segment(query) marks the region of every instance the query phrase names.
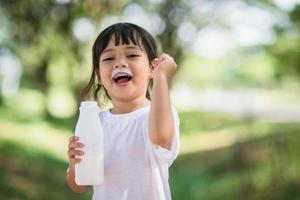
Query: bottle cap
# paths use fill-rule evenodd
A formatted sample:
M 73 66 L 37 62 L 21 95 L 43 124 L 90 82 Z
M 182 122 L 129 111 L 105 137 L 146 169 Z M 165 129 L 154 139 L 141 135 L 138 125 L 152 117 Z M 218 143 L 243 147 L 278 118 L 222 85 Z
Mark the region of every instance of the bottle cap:
M 84 107 L 89 106 L 97 106 L 97 102 L 95 101 L 82 101 L 80 105 L 80 106 Z

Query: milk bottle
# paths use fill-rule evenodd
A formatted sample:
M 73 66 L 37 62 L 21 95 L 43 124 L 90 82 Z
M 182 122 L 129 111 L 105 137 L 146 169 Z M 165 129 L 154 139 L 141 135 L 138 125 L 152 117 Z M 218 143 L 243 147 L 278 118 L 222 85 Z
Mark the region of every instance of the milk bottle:
M 85 145 L 82 149 L 84 151 L 84 155 L 80 157 L 82 162 L 75 164 L 75 181 L 77 185 L 98 185 L 102 183 L 104 179 L 104 173 L 103 166 L 104 168 L 103 157 L 103 130 L 99 119 L 97 103 L 94 101 L 82 101 L 79 108 L 80 114 L 76 126 L 75 131 L 75 135 L 79 137 L 79 141 Z

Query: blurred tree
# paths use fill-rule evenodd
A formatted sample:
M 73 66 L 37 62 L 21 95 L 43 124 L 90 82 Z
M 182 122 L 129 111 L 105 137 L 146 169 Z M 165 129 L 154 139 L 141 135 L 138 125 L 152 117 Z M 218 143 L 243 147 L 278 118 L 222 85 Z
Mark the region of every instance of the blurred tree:
M 73 96 L 77 96 L 82 89 L 82 84 L 75 77 L 77 73 L 73 72 L 81 70 L 85 54 L 82 47 L 87 44 L 79 40 L 74 35 L 74 25 L 76 21 L 83 18 L 89 20 L 93 23 L 94 27 L 98 26 L 104 16 L 113 14 L 120 15 L 122 8 L 134 2 L 138 3 L 143 7 L 151 11 L 157 12 L 165 24 L 165 29 L 158 37 L 161 42 L 162 49 L 175 57 L 176 61 L 180 64 L 183 56 L 183 48 L 179 40 L 177 31 L 179 26 L 184 22 L 197 19 L 194 15 L 188 15 L 188 11 L 193 5 L 180 0 L 173 1 L 168 0 L 155 3 L 148 1 L 128 1 L 124 2 L 120 0 L 112 1 L 97 1 L 93 0 L 81 1 L 56 0 L 54 1 L 46 0 L 36 1 L 30 0 L 25 2 L 21 1 L 12 1 L 2 0 L 1 5 L 4 15 L 9 19 L 9 38 L 3 42 L 2 46 L 11 50 L 13 54 L 17 55 L 23 65 L 24 69 L 22 80 L 22 87 L 35 89 L 40 91 L 46 95 L 45 104 L 49 104 L 49 100 L 55 88 L 63 88 L 66 90 L 71 91 Z M 52 116 L 48 109 L 47 115 Z M 200 21 L 196 20 L 197 24 Z
M 289 32 L 292 30 L 282 30 L 277 33 L 278 39 L 275 44 L 271 45 L 265 48 L 268 50 L 268 51 L 273 57 L 275 61 L 275 65 L 277 70 L 277 78 L 280 80 L 285 77 L 288 76 L 295 77 L 299 77 L 300 75 L 300 37 L 299 26 L 298 24 L 296 29 L 294 33 Z M 298 12 L 299 15 L 300 13 L 300 9 L 296 10 L 293 12 Z M 296 19 L 299 23 L 300 22 L 300 18 Z
M 177 62 L 180 69 L 183 58 L 187 48 L 193 44 L 194 40 L 190 33 L 192 29 L 196 35 L 204 27 L 212 22 L 222 24 L 222 19 L 217 20 L 216 16 L 223 5 L 224 7 L 227 2 L 203 0 L 199 1 L 195 0 L 188 1 L 178 0 L 129 0 L 125 1 L 119 0 L 95 1 L 97 0 L 43 0 L 37 1 L 31 0 L 25 1 L 17 1 L 1 0 L 1 7 L 0 12 L 1 16 L 5 16 L 9 22 L 6 38 L 2 41 L 1 47 L 10 49 L 12 53 L 18 56 L 23 66 L 22 87 L 31 88 L 40 91 L 45 94 L 45 105 L 52 99 L 51 94 L 56 93 L 52 91 L 69 91 L 69 96 L 77 96 L 84 86 L 78 71 L 86 70 L 82 65 L 86 63 L 86 50 L 88 45 L 86 41 L 80 41 L 74 33 L 74 25 L 81 19 L 87 20 L 94 27 L 98 27 L 104 17 L 108 15 L 121 15 L 123 8 L 133 3 L 138 4 L 150 13 L 156 13 L 164 23 L 164 30 L 157 35 L 163 50 L 173 56 Z M 266 50 L 272 56 L 272 61 L 275 66 L 277 77 L 300 75 L 299 58 L 300 60 L 300 36 L 299 32 L 300 20 L 300 6 L 298 5 L 289 11 L 281 11 L 289 14 L 292 25 L 286 28 L 280 27 L 273 27 L 277 34 L 277 40 L 273 44 L 265 46 Z M 273 2 L 264 0 L 256 1 L 249 0 L 244 2 L 252 6 L 260 6 L 264 5 L 267 8 L 280 10 Z M 53 115 L 48 109 L 48 117 Z
M 195 1 L 173 0 L 159 0 L 155 1 L 147 0 L 133 0 L 129 3 L 137 3 L 145 8 L 149 12 L 157 13 L 163 21 L 165 26 L 163 31 L 157 36 L 161 44 L 163 50 L 172 55 L 179 64 L 180 64 L 183 58 L 185 52 L 185 48 L 192 44 L 194 42 L 193 38 L 188 38 L 188 40 L 183 42 L 178 36 L 178 31 L 181 26 L 187 23 L 195 29 L 195 33 L 205 26 L 210 22 L 210 17 L 214 14 L 213 10 L 218 6 L 217 2 L 211 3 L 207 0 L 201 1 Z M 209 10 L 213 12 L 210 13 L 201 13 L 196 11 L 195 7 L 202 7 L 201 4 L 204 5 L 211 4 L 212 6 Z
M 164 49 L 165 47 L 177 59 L 180 64 L 186 47 L 189 47 L 195 40 L 181 41 L 177 33 L 183 24 L 188 23 L 195 27 L 198 33 L 203 28 L 213 22 L 213 24 L 226 28 L 226 23 L 221 17 L 222 7 L 226 7 L 227 3 L 235 1 L 213 1 L 203 0 L 199 1 L 165 0 L 161 0 L 153 6 L 151 3 L 144 7 L 150 10 L 158 12 L 159 16 L 165 21 L 165 30 L 158 36 Z M 288 10 L 281 7 L 273 1 L 269 0 L 260 0 L 258 1 L 248 0 L 243 2 L 252 8 L 261 8 L 271 13 L 280 13 L 282 17 L 287 16 L 289 22 L 286 22 L 285 19 L 277 19 L 277 20 L 273 28 L 276 35 L 276 40 L 271 44 L 263 46 L 270 57 L 275 72 L 274 74 L 276 79 L 280 80 L 293 77 L 298 79 L 300 75 L 300 5 L 298 1 L 294 1 L 294 7 Z M 291 6 L 293 3 L 288 3 L 283 0 L 282 4 Z M 240 82 L 248 78 L 240 78 Z M 144 2 L 141 0 L 137 0 L 133 2 Z M 246 52 L 246 57 L 249 57 Z M 281 23 L 288 23 L 285 25 Z M 187 32 L 187 38 L 189 33 Z M 249 48 L 251 52 L 251 47 Z
M 277 40 L 273 44 L 265 46 L 265 48 L 272 57 L 273 58 L 276 71 L 276 77 L 279 81 L 287 77 L 291 77 L 299 79 L 300 75 L 300 3 L 295 3 L 294 9 L 287 10 L 283 10 L 269 1 L 261 1 L 270 8 L 275 9 L 280 12 L 287 14 L 290 24 L 287 26 L 281 27 L 275 26 L 274 28 L 275 34 L 276 32 Z
M 81 69 L 85 54 L 82 51 L 82 46 L 86 45 L 74 37 L 73 28 L 74 24 L 78 19 L 83 18 L 94 20 L 96 24 L 99 20 L 108 13 L 119 12 L 122 4 L 122 0 L 109 1 L 83 0 L 71 1 L 63 0 L 19 1 L 1 0 L 1 10 L 9 21 L 8 38 L 2 42 L 1 47 L 10 49 L 12 53 L 18 56 L 23 65 L 24 71 L 22 79 L 22 86 L 25 87 L 39 90 L 47 96 L 51 87 L 61 87 L 72 92 L 76 97 L 83 86 L 76 81 L 74 73 L 72 73 L 74 68 Z M 48 112 L 48 117 L 52 114 Z

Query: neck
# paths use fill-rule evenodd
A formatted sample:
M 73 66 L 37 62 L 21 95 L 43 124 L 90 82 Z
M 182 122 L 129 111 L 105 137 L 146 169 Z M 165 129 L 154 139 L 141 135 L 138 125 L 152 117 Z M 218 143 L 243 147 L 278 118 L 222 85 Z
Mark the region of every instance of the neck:
M 116 114 L 122 114 L 131 112 L 143 107 L 147 106 L 151 104 L 151 101 L 149 100 L 145 97 L 141 97 L 133 100 L 128 101 L 112 100 L 113 108 L 111 109 L 111 113 Z

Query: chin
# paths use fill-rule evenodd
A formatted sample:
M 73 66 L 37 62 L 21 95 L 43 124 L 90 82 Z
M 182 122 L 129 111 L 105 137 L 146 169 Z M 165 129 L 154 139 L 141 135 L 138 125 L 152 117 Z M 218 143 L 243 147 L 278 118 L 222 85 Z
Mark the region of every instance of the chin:
M 119 100 L 123 101 L 126 101 L 134 99 L 134 95 L 132 95 L 127 93 L 121 94 L 123 93 L 118 93 L 117 95 L 113 95 L 112 99 L 115 99 L 121 101 Z
M 118 94 L 113 96 L 112 99 L 115 99 L 119 101 L 134 101 L 132 100 L 142 97 L 140 96 L 145 96 L 144 94 L 140 95 L 132 93 L 131 94 L 127 92 L 126 94 L 124 90 L 124 93 L 122 94 L 123 93 L 118 93 Z

